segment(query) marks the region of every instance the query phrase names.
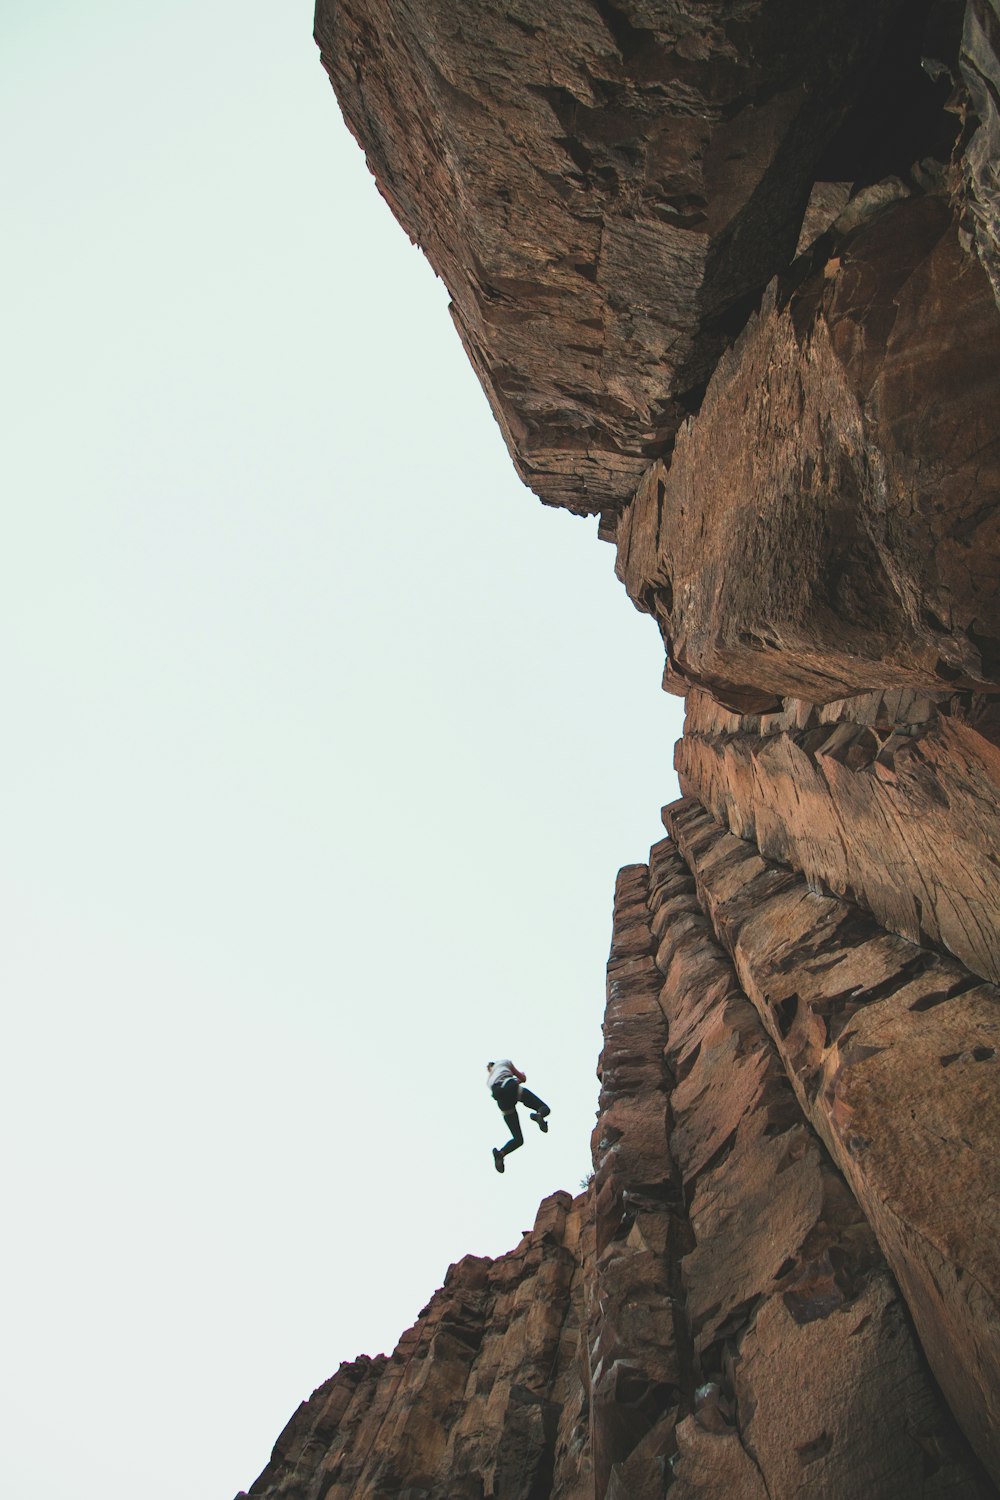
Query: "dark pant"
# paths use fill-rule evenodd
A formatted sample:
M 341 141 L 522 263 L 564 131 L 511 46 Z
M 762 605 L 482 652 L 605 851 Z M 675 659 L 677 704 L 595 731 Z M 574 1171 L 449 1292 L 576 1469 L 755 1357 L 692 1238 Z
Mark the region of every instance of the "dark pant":
M 505 1156 L 518 1149 L 523 1143 L 523 1135 L 517 1110 L 517 1102 L 525 1103 L 534 1112 L 546 1117 L 550 1112 L 549 1107 L 532 1092 L 512 1078 L 507 1078 L 492 1090 L 493 1096 L 502 1112 L 511 1136 L 510 1140 L 501 1148 L 499 1154 Z

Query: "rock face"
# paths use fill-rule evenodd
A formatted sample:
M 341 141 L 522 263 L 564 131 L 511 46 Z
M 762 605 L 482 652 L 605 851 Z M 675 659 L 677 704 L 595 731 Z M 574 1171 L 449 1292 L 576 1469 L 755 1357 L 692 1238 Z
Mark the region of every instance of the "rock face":
M 627 0 L 520 0 L 504 7 L 468 0 L 318 0 L 315 33 L 348 123 L 365 148 L 381 190 L 410 236 L 419 242 L 451 293 L 456 326 L 496 413 L 519 471 L 544 499 L 585 513 L 622 506 L 651 457 L 670 451 L 675 432 L 752 299 L 793 252 L 818 161 L 860 91 L 877 92 L 898 0 L 830 0 L 818 7 L 777 0 L 680 4 Z
M 990 1202 L 1000 1128 L 1000 992 L 955 962 L 888 934 L 852 905 L 811 893 L 802 878 L 765 860 L 750 846 L 729 834 L 695 802 L 668 808 L 667 822 L 696 878 L 701 900 L 724 939 L 746 990 L 778 1050 L 802 1107 L 855 1191 L 904 1293 L 934 1373 L 992 1472 L 1000 1473 L 1000 1246 Z
M 668 647 L 675 683 L 704 685 L 731 708 L 761 709 L 791 695 L 819 703 L 889 686 L 941 692 L 953 686 L 978 691 L 1000 689 L 1000 608 L 996 586 L 1000 563 L 1000 318 L 989 281 L 975 258 L 963 253 L 944 198 L 933 195 L 900 200 L 842 238 L 830 237 L 817 268 L 784 303 L 777 284 L 735 348 L 720 362 L 698 418 L 682 431 L 669 470 L 658 464 L 645 476 L 618 529 L 618 571 L 635 603 L 655 616 Z
M 668 840 L 652 849 L 649 867 L 629 867 L 619 875 L 602 1060 L 601 1116 L 594 1136 L 596 1236 L 589 1283 L 593 1454 L 596 1496 L 706 1496 L 877 1495 L 881 1497 L 981 1493 L 968 1456 L 927 1376 L 897 1288 L 861 1209 L 798 1104 L 781 1059 L 703 912 L 694 878 L 677 845 Z
M 270 1464 L 250 1488 L 248 1496 L 290 1500 L 343 1500 L 407 1495 L 479 1500 L 487 1493 L 501 1500 L 523 1500 L 550 1495 L 575 1500 L 591 1495 L 586 1384 L 580 1377 L 584 1241 L 588 1233 L 587 1204 L 562 1192 L 542 1203 L 533 1229 L 512 1253 L 496 1261 L 469 1256 L 450 1268 L 446 1280 L 392 1354 L 345 1364 L 299 1408 L 277 1441 Z
M 952 953 L 975 974 L 1000 984 L 1000 958 L 995 917 L 1000 908 L 1000 868 L 997 864 L 997 804 L 1000 799 L 1000 755 L 983 701 L 958 694 L 936 700 L 904 690 L 856 696 L 821 706 L 788 698 L 779 713 L 741 716 L 725 710 L 707 694 L 696 690 L 689 695 L 685 735 L 675 749 L 681 790 L 697 797 L 730 831 L 754 844 L 764 856 L 794 868 L 816 887 L 861 903 L 892 933 Z
M 308 1500 L 391 1496 L 417 1500 L 874 1500 L 997 1495 L 1000 1473 L 1000 385 L 1000 16 L 995 0 L 789 4 L 782 0 L 515 0 L 501 7 L 464 0 L 319 0 L 316 33 L 343 107 L 391 206 L 450 286 L 458 328 L 523 475 L 546 501 L 601 515 L 628 596 L 655 620 L 667 651 L 664 686 L 687 696 L 685 733 L 675 752 L 683 797 L 664 810 L 667 837 L 617 878 L 592 1182 L 583 1196 L 548 1199 L 531 1234 L 499 1261 L 461 1260 L 392 1356 L 347 1364 L 294 1415 L 250 1496 Z
M 302 1405 L 278 1440 L 270 1465 L 248 1491 L 251 1500 L 340 1500 L 397 1496 L 458 1500 L 657 1500 L 661 1497 L 877 1496 L 884 1500 L 994 1495 L 926 1368 L 905 1304 L 870 1222 L 799 1100 L 796 1078 L 748 995 L 703 909 L 702 871 L 728 884 L 710 839 L 744 848 L 694 804 L 678 804 L 669 817 L 684 832 L 653 847 L 649 865 L 625 867 L 617 879 L 593 1182 L 575 1202 L 562 1193 L 542 1204 L 534 1229 L 510 1255 L 493 1262 L 469 1256 L 458 1264 L 391 1357 L 349 1363 Z M 934 1284 L 968 1311 L 987 1310 L 980 1274 L 996 1250 L 972 1232 Z M 989 1415 L 997 1388 L 986 1384 L 994 1352 L 967 1316 L 959 1326 L 973 1338 L 961 1395 Z M 837 1128 L 851 1143 L 868 1128 L 862 1184 L 887 1149 L 866 1116 L 859 1126 L 841 1104 Z M 949 1016 L 949 1038 L 969 1043 L 968 994 L 961 1019 Z M 925 1183 L 941 1162 L 914 1162 L 912 1175 Z M 917 1192 L 905 1228 L 924 1231 Z M 854 1049 L 863 1069 L 880 1047 L 861 1043 Z M 964 1288 L 954 1283 L 958 1257 L 971 1268 Z M 857 1109 L 861 1090 L 848 1079 L 844 1094 Z M 928 1316 L 951 1326 L 931 1297 Z M 989 1095 L 981 1090 L 970 1102 L 970 1117 Z M 904 1234 L 898 1260 L 912 1251 Z
M 1000 304 L 1000 7 L 995 0 L 970 0 L 966 10 L 961 56 L 961 71 L 978 123 L 964 155 L 969 207 L 976 247 Z

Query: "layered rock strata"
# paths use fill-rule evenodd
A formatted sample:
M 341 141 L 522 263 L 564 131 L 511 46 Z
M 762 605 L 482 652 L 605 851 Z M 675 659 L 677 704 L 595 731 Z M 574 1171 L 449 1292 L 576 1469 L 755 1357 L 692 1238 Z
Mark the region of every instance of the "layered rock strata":
M 254 1500 L 365 1500 L 393 1496 L 428 1500 L 676 1500 L 877 1497 L 881 1500 L 982 1500 L 995 1493 L 971 1456 L 930 1376 L 902 1299 L 865 1214 L 804 1113 L 775 1046 L 702 909 L 695 879 L 673 841 L 653 848 L 649 864 L 624 868 L 617 883 L 592 1183 L 578 1200 L 560 1194 L 543 1204 L 533 1230 L 510 1255 L 493 1262 L 471 1256 L 460 1262 L 391 1356 L 345 1364 L 293 1417 L 249 1495 Z M 687 805 L 671 814 L 687 824 L 704 812 Z
M 583 1500 L 590 1495 L 587 1387 L 580 1374 L 583 1297 L 582 1269 L 586 1203 L 561 1192 L 542 1203 L 534 1226 L 514 1252 L 495 1261 L 469 1255 L 449 1269 L 445 1282 L 391 1355 L 346 1363 L 298 1409 L 278 1440 L 268 1466 L 246 1493 L 258 1500 L 382 1500 L 386 1497 L 438 1497 L 442 1500 L 544 1500 Z
M 518 470 L 544 500 L 586 513 L 622 506 L 651 457 L 667 452 L 720 354 L 769 278 L 791 258 L 822 155 L 860 95 L 870 115 L 889 88 L 917 115 L 935 91 L 917 67 L 919 20 L 904 48 L 915 67 L 899 78 L 900 38 L 890 25 L 905 8 L 896 0 L 828 0 L 822 7 L 768 0 L 651 3 L 647 0 L 521 0 L 503 7 L 460 0 L 318 0 L 315 33 L 347 122 L 364 147 L 382 194 L 449 288 L 458 332 L 496 413 Z
M 733 958 L 737 973 L 778 1051 L 802 1108 L 849 1182 L 906 1297 L 929 1362 L 959 1421 L 994 1477 L 1000 1475 L 1000 1203 L 996 1189 L 996 1164 L 1000 1156 L 1000 992 L 954 961 L 888 934 L 855 906 L 811 892 L 802 878 L 762 858 L 752 846 L 730 834 L 697 803 L 682 802 L 667 808 L 665 819 L 695 877 L 700 901 Z
M 937 700 L 905 690 L 852 697 L 822 706 L 787 699 L 779 713 L 734 715 L 702 691 L 689 694 L 684 736 L 674 752 L 682 792 L 699 799 L 715 818 L 763 854 L 804 874 L 813 887 L 860 903 L 890 932 L 951 952 L 975 974 L 1000 983 L 997 915 L 1000 911 L 1000 754 L 986 706 L 953 696 Z
M 315 35 L 345 114 L 391 207 L 450 288 L 456 322 L 522 475 L 547 501 L 605 515 L 605 535 L 618 529 L 619 571 L 635 602 L 658 619 L 678 687 L 700 683 L 731 707 L 758 710 L 789 694 L 820 702 L 883 687 L 1000 689 L 1000 619 L 997 614 L 1000 316 L 988 275 L 996 272 L 998 18 L 992 0 L 970 0 L 961 52 L 959 6 L 844 0 L 817 9 L 762 0 L 741 6 L 525 1 L 501 10 L 462 0 L 318 0 Z M 726 352 L 772 277 L 780 278 L 741 342 Z M 961 109 L 976 126 L 961 145 Z M 961 78 L 968 93 L 947 99 Z
M 786 299 L 777 285 L 736 346 L 718 365 L 697 420 L 684 426 L 668 470 L 662 463 L 649 470 L 617 527 L 618 572 L 636 605 L 655 616 L 669 653 L 672 686 L 703 685 L 727 706 L 752 712 L 778 707 L 786 695 L 821 703 L 864 691 L 897 687 L 926 692 L 1000 689 L 1000 431 L 1000 317 L 989 282 L 975 257 L 964 253 L 945 197 L 934 193 L 893 203 L 843 237 L 820 242 L 817 268 Z
M 595 1259 L 589 1278 L 594 1495 L 644 1500 L 675 1497 L 910 1496 L 988 1493 L 929 1378 L 901 1297 L 865 1216 L 800 1107 L 775 1048 L 701 908 L 694 878 L 669 839 L 653 849 L 649 866 L 628 867 L 619 875 L 602 1060 L 601 1115 L 594 1135 Z
M 295 1415 L 251 1495 L 316 1500 L 399 1496 L 414 1500 L 704 1500 L 996 1495 L 1000 1474 L 1000 1204 L 993 1179 L 1000 1154 L 1000 203 L 1000 11 L 995 0 L 839 0 L 811 9 L 781 0 L 568 0 L 486 5 L 460 0 L 318 0 L 316 34 L 344 111 L 394 212 L 449 285 L 456 324 L 522 475 L 547 502 L 598 513 L 629 597 L 655 620 L 668 654 L 664 685 L 687 696 L 686 729 L 675 755 L 684 798 L 664 812 L 670 837 L 618 878 L 592 1184 L 580 1199 L 557 1194 L 509 1257 L 462 1260 L 391 1357 L 347 1365 Z
M 1000 303 L 1000 4 L 995 0 L 969 0 L 965 14 L 960 67 L 975 115 L 975 128 L 964 155 L 968 205 L 975 245 Z

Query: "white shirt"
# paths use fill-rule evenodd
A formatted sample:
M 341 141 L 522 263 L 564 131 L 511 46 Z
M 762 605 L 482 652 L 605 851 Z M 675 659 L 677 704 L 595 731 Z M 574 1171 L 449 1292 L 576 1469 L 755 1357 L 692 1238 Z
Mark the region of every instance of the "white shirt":
M 495 1061 L 491 1070 L 488 1075 L 488 1089 L 492 1092 L 493 1087 L 508 1078 L 516 1078 L 515 1066 L 510 1059 L 501 1059 Z

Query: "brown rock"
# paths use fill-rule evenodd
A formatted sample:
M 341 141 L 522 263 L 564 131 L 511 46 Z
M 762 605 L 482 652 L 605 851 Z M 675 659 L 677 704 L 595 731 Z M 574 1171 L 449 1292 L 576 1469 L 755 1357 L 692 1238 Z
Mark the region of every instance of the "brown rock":
M 988 1494 L 925 1371 L 900 1300 L 862 1211 L 801 1112 L 770 1039 L 697 903 L 694 882 L 675 845 L 666 839 L 652 850 L 650 865 L 624 868 L 617 883 L 593 1182 L 580 1200 L 559 1193 L 542 1205 L 533 1230 L 513 1253 L 494 1262 L 470 1257 L 456 1266 L 391 1358 L 345 1365 L 294 1417 L 249 1495 L 255 1500 L 341 1500 L 410 1495 L 434 1500 L 659 1500 L 668 1491 L 687 1497 L 872 1494 L 884 1500 L 943 1496 L 980 1500 Z
M 694 883 L 675 846 L 667 840 L 652 851 L 650 868 L 631 866 L 619 874 L 605 1022 L 600 1120 L 594 1134 L 597 1254 L 588 1282 L 595 1492 L 600 1497 L 662 1494 L 666 1460 L 682 1494 L 715 1496 L 724 1482 L 738 1494 L 823 1494 L 871 1493 L 886 1497 L 983 1492 L 923 1367 L 922 1358 L 876 1242 L 860 1208 L 804 1118 L 774 1048 L 698 904 Z M 935 1444 L 942 1460 L 928 1467 L 917 1431 Z
M 1000 775 L 1000 371 L 997 0 L 968 0 L 961 50 L 955 0 L 703 2 L 318 0 L 317 37 L 346 115 L 393 210 L 449 285 L 456 324 L 522 474 L 547 501 L 602 515 L 631 599 L 656 618 L 669 654 L 666 684 L 688 694 L 687 729 L 676 758 L 687 799 L 665 811 L 672 837 L 618 875 L 591 1184 L 580 1199 L 556 1193 L 509 1256 L 460 1260 L 391 1356 L 347 1364 L 293 1415 L 251 1497 L 295 1500 L 719 1500 L 898 1500 L 995 1495 L 942 1403 L 941 1392 L 994 1479 L 1000 1477 L 1000 1210 L 994 1183 L 1000 1127 L 1000 881 L 997 846 Z
M 600 1112 L 592 1140 L 594 1171 L 592 1186 L 596 1220 L 595 1258 L 587 1281 L 593 1452 L 595 1495 L 602 1497 L 635 1481 L 636 1461 L 625 1467 L 640 1445 L 661 1455 L 671 1452 L 673 1426 L 685 1397 L 685 1350 L 678 1343 L 673 1290 L 684 1222 L 676 1217 L 676 1174 L 667 1139 L 667 1092 L 670 1082 L 663 1055 L 668 1028 L 657 998 L 662 979 L 654 961 L 648 902 L 649 872 L 645 865 L 623 868 L 617 880 L 602 1054 Z
M 741 1402 L 754 1412 L 746 1433 L 772 1495 L 795 1495 L 810 1500 L 859 1493 L 874 1496 L 918 1494 L 940 1496 L 976 1492 L 968 1472 L 941 1445 L 937 1396 L 915 1355 L 913 1336 L 897 1290 L 889 1276 L 874 1277 L 858 1295 L 826 1319 L 801 1320 L 785 1301 L 773 1300 L 759 1313 L 753 1333 L 746 1338 L 738 1380 Z M 777 1371 L 785 1364 L 790 1340 L 800 1359 L 805 1381 L 781 1382 L 783 1401 L 759 1401 L 761 1391 L 773 1393 Z M 899 1451 L 884 1441 L 885 1432 L 907 1432 L 905 1473 L 899 1470 Z
M 1000 870 L 994 856 L 1000 840 L 1000 750 L 958 715 L 966 710 L 957 699 L 932 700 L 901 690 L 836 701 L 821 709 L 790 699 L 780 714 L 741 717 L 725 711 L 702 691 L 690 694 L 684 735 L 674 753 L 682 792 L 700 801 L 718 820 L 765 855 L 802 873 L 813 888 L 853 899 L 873 913 L 882 926 L 911 940 L 945 948 L 979 975 L 1000 983 Z
M 997 1399 L 1000 1391 L 1000 1208 L 993 1183 L 1000 1140 L 1000 994 L 952 961 L 887 934 L 857 908 L 810 892 L 802 879 L 771 864 L 716 823 L 697 803 L 680 802 L 667 809 L 664 816 L 696 878 L 700 897 L 733 957 L 740 980 L 773 1039 L 807 1116 L 821 1134 L 858 1198 L 902 1289 L 932 1368 L 959 1422 L 994 1477 L 1000 1470 Z
M 976 247 L 1000 305 L 1000 134 L 1000 7 L 995 0 L 969 0 L 965 13 L 965 24 L 961 53 L 961 72 L 978 119 L 978 125 L 967 147 L 964 160 L 967 186 L 967 201 L 973 224 Z
M 585 513 L 623 504 L 652 456 L 665 453 L 747 306 L 794 250 L 817 161 L 862 83 L 879 64 L 879 45 L 900 7 L 895 0 L 832 0 L 820 7 L 749 0 L 736 11 L 720 1 L 675 4 L 592 0 L 486 6 L 471 0 L 318 0 L 315 33 L 348 124 L 364 147 L 383 196 L 449 288 L 457 329 L 497 416 L 518 470 L 545 500 Z
M 634 602 L 657 619 L 671 659 L 670 685 L 702 685 L 736 711 L 767 711 L 786 695 L 821 703 L 873 688 L 943 692 L 956 686 L 1000 688 L 1000 617 L 996 581 L 1000 567 L 1000 315 L 978 261 L 962 252 L 944 200 L 931 196 L 895 204 L 846 238 L 831 275 L 821 270 L 783 306 L 775 288 L 735 349 L 720 362 L 698 417 L 680 433 L 669 471 L 660 463 L 649 470 L 617 529 L 618 571 Z
M 688 1417 L 677 1428 L 678 1454 L 674 1469 L 676 1481 L 670 1492 L 678 1500 L 700 1500 L 704 1497 L 725 1496 L 729 1500 L 771 1500 L 759 1470 L 735 1431 L 729 1429 L 722 1431 L 705 1430 L 694 1417 Z
M 482 1500 L 485 1491 L 500 1500 L 535 1500 L 539 1496 L 581 1500 L 590 1494 L 586 1396 L 579 1375 L 579 1334 L 583 1305 L 581 1263 L 582 1203 L 561 1192 L 542 1203 L 534 1227 L 514 1252 L 495 1261 L 470 1256 L 450 1269 L 444 1285 L 389 1357 L 345 1366 L 299 1410 L 277 1443 L 271 1462 L 247 1493 L 252 1500 L 356 1500 L 408 1493 L 459 1500 Z
M 651 853 L 653 931 L 662 933 L 658 956 L 666 980 L 660 995 L 669 1026 L 667 1059 L 676 1083 L 671 1095 L 671 1143 L 689 1211 L 691 1246 L 680 1266 L 691 1352 L 693 1415 L 677 1426 L 675 1471 L 680 1495 L 717 1495 L 727 1483 L 736 1494 L 908 1496 L 981 1491 L 927 1376 L 904 1309 L 861 1209 L 801 1113 L 777 1053 L 702 912 L 692 909 L 693 882 L 674 843 L 664 840 Z M 917 1431 L 939 1446 L 940 1464 L 928 1467 Z

